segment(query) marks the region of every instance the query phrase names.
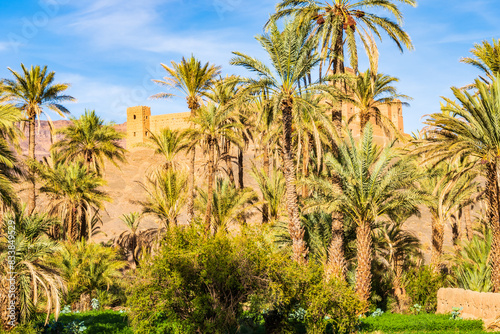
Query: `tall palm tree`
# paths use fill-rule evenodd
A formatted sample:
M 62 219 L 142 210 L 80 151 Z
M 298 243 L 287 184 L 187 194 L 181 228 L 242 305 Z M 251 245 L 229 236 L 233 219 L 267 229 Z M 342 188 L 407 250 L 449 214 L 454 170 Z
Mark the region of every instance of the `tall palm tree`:
M 233 143 L 240 147 L 242 146 L 240 138 L 236 135 L 236 131 L 241 128 L 241 124 L 236 122 L 234 113 L 229 109 L 218 106 L 214 104 L 210 104 L 199 109 L 196 116 L 192 120 L 194 127 L 186 130 L 186 135 L 190 143 L 189 145 L 191 148 L 201 144 L 205 154 L 208 155 L 207 165 L 208 165 L 207 195 L 208 201 L 205 214 L 205 232 L 208 234 L 210 227 L 211 214 L 212 206 L 214 178 L 218 166 L 217 162 L 220 155 L 222 140 Z
M 175 88 L 185 95 L 188 107 L 191 113 L 191 118 L 195 117 L 197 111 L 201 105 L 201 98 L 204 92 L 208 90 L 213 80 L 220 72 L 220 67 L 212 65 L 208 63 L 202 65 L 200 61 L 193 56 L 188 59 L 182 58 L 180 63 L 171 62 L 171 67 L 161 64 L 168 74 L 163 80 L 153 80 L 154 82 L 167 87 Z M 190 191 L 187 204 L 188 216 L 188 222 L 191 222 L 194 216 L 195 177 L 195 148 L 193 147 L 191 151 L 190 160 L 190 171 L 188 184 Z M 164 93 L 153 95 L 153 98 L 167 98 L 172 96 L 172 94 Z
M 358 53 L 356 38 L 357 35 L 367 49 L 371 32 L 381 39 L 380 31 L 384 32 L 395 42 L 402 53 L 404 47 L 411 50 L 413 46 L 409 36 L 402 28 L 403 16 L 396 3 L 407 4 L 416 7 L 416 0 L 384 0 L 380 1 L 364 0 L 355 1 L 349 0 L 281 0 L 276 7 L 276 13 L 272 15 L 268 25 L 274 20 L 293 15 L 299 16 L 304 23 L 312 22 L 315 26 L 312 34 L 318 36 L 319 47 L 321 54 L 322 61 L 329 59 L 328 70 L 332 69 L 334 74 L 344 73 L 344 49 L 346 42 L 351 66 L 357 73 Z M 395 17 L 396 22 L 389 18 L 380 16 L 374 13 L 386 10 Z
M 397 210 L 414 211 L 419 201 L 419 192 L 412 186 L 418 176 L 413 167 L 394 147 L 394 142 L 382 149 L 373 143 L 373 130 L 370 124 L 366 129 L 360 141 L 356 143 L 353 138 L 352 133 L 348 133 L 348 140 L 340 142 L 338 156 L 330 155 L 326 156 L 326 166 L 338 177 L 340 182 L 334 183 L 316 178 L 312 183 L 318 191 L 318 204 L 327 210 L 327 212 L 337 211 L 350 218 L 357 225 L 356 232 L 357 266 L 356 275 L 356 290 L 361 300 L 367 301 L 371 294 L 372 231 L 375 225 L 379 220 L 392 214 Z
M 94 110 L 90 111 L 86 110 L 85 113 L 78 118 L 71 117 L 72 124 L 67 127 L 57 130 L 56 134 L 63 135 L 63 138 L 52 145 L 52 149 L 59 151 L 61 161 L 66 162 L 73 162 L 79 160 L 83 161 L 92 170 L 99 175 L 103 174 L 105 159 L 117 166 L 116 161 L 125 162 L 125 149 L 120 145 L 119 140 L 124 138 L 125 134 L 116 130 L 113 123 L 106 124 L 103 119 L 96 115 Z
M 56 163 L 53 167 L 46 164 L 38 164 L 37 171 L 42 181 L 40 192 L 44 194 L 48 197 L 47 212 L 52 215 L 59 216 L 62 222 L 66 240 L 73 241 L 83 238 L 90 238 L 93 234 L 93 222 L 98 211 L 103 208 L 103 202 L 111 200 L 107 194 L 99 189 L 107 183 L 93 171 L 89 171 L 86 165 L 80 161 L 76 161 L 68 164 Z
M 286 183 L 286 201 L 289 217 L 289 230 L 292 240 L 293 259 L 304 264 L 308 253 L 307 246 L 304 241 L 304 230 L 301 225 L 296 188 L 296 172 L 292 148 L 292 130 L 293 114 L 300 106 L 307 107 L 314 107 L 310 102 L 302 97 L 305 88 L 299 88 L 298 83 L 318 64 L 319 59 L 313 52 L 316 42 L 308 37 L 312 28 L 308 26 L 301 26 L 297 20 L 287 24 L 281 32 L 274 20 L 270 25 L 270 32 L 256 38 L 268 54 L 272 65 L 273 71 L 261 61 L 252 57 L 238 52 L 233 53 L 237 56 L 231 60 L 231 64 L 245 67 L 258 75 L 259 79 L 243 79 L 242 81 L 246 86 L 243 90 L 256 92 L 269 91 L 273 107 L 280 111 L 282 115 L 284 172 Z M 311 85 L 306 90 L 313 90 L 317 87 Z
M 176 226 L 178 222 L 178 218 L 186 202 L 186 192 L 187 176 L 180 171 L 172 169 L 154 171 L 151 175 L 147 177 L 145 184 L 141 184 L 147 194 L 147 200 L 137 202 L 143 206 L 143 213 L 155 215 L 162 223 L 164 228 L 168 228 L 171 226 Z
M 57 266 L 51 263 L 54 253 L 58 252 L 60 248 L 59 244 L 47 236 L 50 227 L 56 223 L 54 219 L 41 214 L 27 215 L 25 209 L 5 215 L 3 230 L 0 239 L 0 276 L 2 283 L 0 287 L 0 310 L 2 323 L 6 324 L 6 308 L 8 304 L 9 287 L 6 279 L 11 277 L 9 272 L 15 272 L 17 299 L 17 317 L 22 322 L 28 320 L 35 314 L 42 298 L 45 298 L 46 318 L 46 324 L 52 311 L 57 319 L 60 309 L 60 294 L 65 291 L 65 285 Z M 15 254 L 12 255 L 7 233 L 13 228 L 15 229 L 15 237 L 14 242 Z M 14 256 L 15 260 L 14 268 L 7 268 L 11 256 Z M 8 222 L 15 224 L 12 227 Z
M 187 149 L 187 144 L 184 132 L 177 130 L 172 130 L 168 128 L 164 128 L 158 133 L 151 133 L 147 142 L 143 145 L 154 149 L 154 153 L 160 155 L 164 158 L 163 169 L 169 169 L 179 167 L 178 159 L 178 154 Z
M 29 70 L 21 63 L 22 74 L 8 68 L 14 77 L 14 79 L 2 79 L 0 89 L 3 93 L 6 100 L 14 103 L 24 114 L 27 119 L 29 126 L 29 143 L 28 156 L 31 160 L 35 160 L 35 122 L 44 112 L 45 107 L 54 111 L 62 116 L 70 112 L 60 103 L 67 101 L 74 101 L 74 98 L 68 95 L 62 93 L 69 88 L 69 84 L 65 83 L 54 83 L 55 72 L 47 72 L 47 67 L 32 66 Z M 30 176 L 30 182 L 28 208 L 28 212 L 32 212 L 36 205 L 36 187 L 34 174 Z M 50 121 L 49 117 L 49 125 L 52 126 Z
M 486 179 L 486 195 L 488 206 L 488 220 L 493 234 L 491 255 L 493 291 L 500 292 L 500 181 L 498 177 L 500 170 L 500 129 L 497 125 L 500 121 L 500 79 L 497 75 L 490 86 L 479 79 L 474 80 L 478 94 L 470 94 L 455 87 L 451 87 L 456 101 L 445 98 L 446 104 L 442 106 L 442 112 L 431 114 L 425 123 L 429 126 L 428 135 L 423 143 L 421 151 L 433 159 L 470 159 L 472 164 L 480 171 Z
M 493 81 L 496 76 L 500 74 L 500 39 L 498 40 L 493 39 L 492 43 L 491 45 L 488 41 L 484 41 L 480 44 L 476 43 L 473 49 L 469 51 L 472 53 L 473 57 L 465 57 L 460 60 L 461 62 L 472 65 L 477 68 L 484 72 L 484 76 L 478 76 L 482 81 L 489 84 Z M 474 85 L 471 85 L 470 88 L 474 88 Z
M 238 188 L 230 182 L 219 178 L 216 182 L 215 189 L 212 194 L 212 199 L 208 198 L 208 194 L 202 190 L 200 190 L 200 197 L 197 203 L 198 207 L 203 210 L 211 203 L 212 208 L 211 215 L 210 228 L 216 233 L 219 231 L 227 231 L 228 227 L 232 224 L 244 221 L 245 217 L 249 210 L 253 207 L 257 200 L 257 195 L 251 188 Z

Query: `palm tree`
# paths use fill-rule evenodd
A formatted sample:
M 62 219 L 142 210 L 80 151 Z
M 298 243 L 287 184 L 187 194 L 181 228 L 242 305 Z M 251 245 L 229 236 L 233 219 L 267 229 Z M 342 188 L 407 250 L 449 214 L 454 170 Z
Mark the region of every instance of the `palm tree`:
M 313 179 L 312 184 L 319 190 L 317 203 L 329 212 L 337 211 L 350 218 L 357 225 L 356 232 L 357 266 L 356 275 L 356 290 L 361 300 L 366 302 L 370 296 L 371 288 L 372 238 L 372 231 L 375 225 L 379 220 L 392 214 L 397 210 L 410 211 L 416 210 L 420 193 L 412 186 L 418 175 L 413 167 L 394 147 L 394 142 L 382 149 L 373 143 L 373 133 L 372 126 L 368 125 L 360 141 L 356 144 L 351 133 L 349 132 L 347 141 L 340 143 L 338 156 L 328 155 L 326 159 L 326 166 L 338 177 L 340 182 L 336 183 L 321 180 L 321 178 Z
M 151 133 L 147 143 L 143 144 L 146 146 L 154 149 L 154 153 L 163 156 L 164 160 L 163 167 L 165 169 L 170 169 L 174 168 L 179 167 L 178 159 L 178 154 L 187 149 L 187 143 L 185 139 L 185 133 L 177 130 L 171 130 L 167 128 L 163 128 L 158 134 Z
M 208 105 L 199 109 L 196 116 L 192 120 L 194 127 L 185 131 L 190 143 L 189 146 L 193 147 L 201 144 L 205 154 L 209 156 L 207 161 L 208 169 L 208 188 L 207 192 L 208 196 L 208 201 L 204 220 L 205 224 L 205 231 L 208 235 L 210 228 L 211 213 L 212 207 L 211 203 L 215 173 L 217 169 L 216 157 L 220 156 L 220 153 L 222 141 L 234 143 L 239 147 L 242 145 L 240 139 L 236 134 L 236 130 L 241 128 L 241 124 L 237 123 L 234 118 L 234 114 L 228 109 L 217 106 L 213 104 Z
M 346 0 L 281 0 L 276 7 L 276 13 L 272 15 L 267 25 L 271 25 L 273 20 L 294 15 L 299 17 L 304 24 L 314 23 L 315 27 L 311 33 L 319 37 L 318 42 L 322 60 L 330 59 L 327 74 L 331 68 L 334 74 L 344 73 L 344 46 L 346 42 L 351 66 L 357 74 L 358 54 L 356 40 L 356 34 L 368 50 L 368 41 L 371 37 L 370 33 L 374 33 L 381 40 L 380 30 L 384 31 L 396 44 L 402 53 L 404 48 L 413 49 L 410 37 L 401 27 L 403 20 L 403 16 L 396 3 L 408 4 L 414 7 L 416 6 L 416 0 L 385 0 L 381 1 L 363 0 L 358 1 Z M 373 13 L 379 11 L 387 11 L 395 17 L 396 22 L 386 17 L 382 17 Z M 370 8 L 373 12 L 367 12 Z
M 0 89 L 3 93 L 6 100 L 14 103 L 24 114 L 28 121 L 29 127 L 29 144 L 28 155 L 31 160 L 35 160 L 35 122 L 44 112 L 44 106 L 63 116 L 70 112 L 60 103 L 67 101 L 74 101 L 74 98 L 68 95 L 63 95 L 64 91 L 69 88 L 69 84 L 63 83 L 54 83 L 55 72 L 47 72 L 47 67 L 33 66 L 28 70 L 22 63 L 21 65 L 23 73 L 19 73 L 9 68 L 8 68 L 15 78 L 13 80 L 9 79 L 2 79 Z M 30 180 L 28 207 L 29 214 L 34 210 L 36 203 L 35 176 L 31 175 Z M 49 117 L 49 125 L 52 126 L 50 121 Z
M 257 195 L 252 189 L 248 188 L 240 189 L 230 182 L 219 178 L 216 182 L 214 190 L 212 194 L 212 199 L 208 198 L 208 194 L 202 190 L 200 190 L 200 197 L 197 204 L 197 207 L 203 210 L 211 203 L 211 227 L 216 234 L 219 231 L 227 231 L 228 227 L 232 224 L 244 221 L 245 217 L 250 209 L 253 208 L 257 200 Z
M 496 106 L 500 105 L 500 79 L 497 75 L 490 86 L 476 78 L 477 94 L 470 94 L 455 87 L 451 88 L 457 101 L 445 98 L 446 105 L 441 106 L 442 112 L 431 114 L 425 123 L 429 125 L 426 138 L 423 142 L 420 151 L 431 159 L 470 159 L 472 166 L 481 171 L 486 180 L 486 196 L 489 210 L 488 215 L 489 224 L 492 230 L 493 237 L 491 254 L 493 291 L 500 292 L 500 181 L 498 177 L 500 169 L 500 158 L 498 154 L 500 150 L 500 126 L 500 109 Z
M 6 311 L 8 304 L 9 287 L 6 280 L 11 278 L 9 272 L 15 272 L 17 299 L 16 309 L 18 318 L 23 322 L 30 319 L 35 313 L 43 296 L 45 303 L 47 324 L 50 315 L 53 311 L 57 320 L 60 309 L 60 293 L 65 291 L 65 285 L 56 265 L 52 264 L 51 260 L 55 253 L 59 251 L 60 247 L 58 243 L 47 236 L 50 227 L 56 223 L 54 219 L 41 214 L 26 215 L 26 211 L 23 209 L 5 216 L 2 234 L 0 238 L 0 276 L 2 283 L 0 287 L 0 311 L 2 323 L 7 324 Z M 9 233 L 14 227 L 15 233 L 14 245 L 15 251 L 13 255 L 11 244 L 8 239 Z M 15 263 L 13 268 L 8 268 L 8 261 L 12 260 L 11 256 L 14 256 Z
M 98 211 L 103 208 L 103 202 L 111 200 L 107 194 L 99 189 L 107 183 L 94 171 L 89 171 L 86 165 L 81 160 L 67 164 L 57 163 L 53 166 L 46 164 L 38 164 L 37 171 L 42 181 L 40 192 L 45 194 L 48 198 L 47 211 L 49 214 L 59 216 L 62 222 L 66 240 L 73 241 L 83 238 L 90 238 L 93 234 L 93 222 Z
M 262 194 L 263 200 L 267 206 L 262 206 L 262 210 L 268 210 L 262 215 L 268 218 L 265 222 L 263 219 L 263 223 L 269 222 L 272 224 L 276 223 L 283 215 L 282 213 L 283 209 L 282 208 L 285 197 L 286 188 L 283 174 L 280 170 L 274 169 L 267 173 L 263 169 L 259 170 L 254 166 L 252 169 L 252 175 L 258 186 Z
M 127 252 L 131 254 L 135 266 L 139 264 L 138 260 L 140 256 L 141 249 L 140 244 L 140 234 L 139 227 L 141 220 L 142 213 L 137 212 L 132 212 L 128 214 L 123 214 L 120 218 L 129 230 L 126 230 L 119 235 L 117 239 L 116 243 L 121 247 Z
M 79 160 L 84 161 L 87 166 L 99 175 L 103 174 L 105 159 L 117 166 L 116 161 L 125 162 L 125 149 L 120 145 L 119 140 L 124 138 L 125 134 L 116 130 L 113 123 L 106 124 L 103 119 L 97 116 L 94 110 L 90 111 L 86 111 L 79 119 L 71 117 L 72 124 L 55 132 L 64 136 L 64 137 L 52 145 L 53 150 L 59 151 L 61 161 L 66 162 L 73 162 Z
M 443 250 L 444 230 L 445 224 L 451 220 L 453 215 L 458 213 L 464 207 L 472 203 L 473 196 L 479 192 L 479 184 L 474 181 L 476 174 L 471 171 L 471 167 L 464 165 L 454 166 L 446 161 L 436 166 L 427 169 L 425 178 L 420 181 L 421 188 L 428 194 L 425 204 L 431 213 L 432 225 L 432 244 L 431 265 L 435 271 L 439 270 Z
M 167 76 L 162 80 L 152 80 L 161 85 L 175 88 L 182 92 L 186 98 L 188 107 L 191 113 L 191 118 L 195 118 L 197 110 L 200 108 L 201 97 L 209 88 L 213 80 L 220 72 L 220 67 L 208 64 L 202 65 L 200 61 L 193 56 L 186 60 L 183 56 L 181 63 L 171 62 L 172 68 L 164 64 L 160 64 L 167 72 Z M 195 177 L 195 148 L 193 147 L 191 151 L 190 162 L 189 187 L 190 191 L 187 204 L 188 214 L 188 222 L 190 223 L 194 216 Z M 172 96 L 172 94 L 164 93 L 153 95 L 153 98 L 167 98 Z
M 275 22 L 271 22 L 269 34 L 257 36 L 257 40 L 269 55 L 274 72 L 259 60 L 238 52 L 233 52 L 237 56 L 231 60 L 231 64 L 244 67 L 258 74 L 259 79 L 243 79 L 244 86 L 243 91 L 250 91 L 257 92 L 268 91 L 274 108 L 282 112 L 283 145 L 282 149 L 286 184 L 286 201 L 289 219 L 289 232 L 293 241 L 292 246 L 294 260 L 305 263 L 308 251 L 304 239 L 304 230 L 301 225 L 296 188 L 295 166 L 292 148 L 292 129 L 293 113 L 300 107 L 314 107 L 310 102 L 302 97 L 305 88 L 299 88 L 298 84 L 314 67 L 320 60 L 313 52 L 315 41 L 307 38 L 311 31 L 311 26 L 301 26 L 297 20 L 286 25 L 282 33 L 280 32 Z M 316 88 L 314 85 L 307 88 L 308 91 Z
M 184 173 L 172 169 L 155 171 L 151 175 L 147 177 L 145 184 L 141 184 L 147 194 L 147 200 L 137 202 L 143 206 L 143 213 L 155 215 L 163 224 L 163 228 L 168 228 L 172 225 L 177 227 L 178 218 L 186 202 L 186 190 L 187 178 Z
M 489 84 L 493 81 L 496 76 L 500 74 L 500 39 L 498 40 L 493 39 L 493 43 L 491 45 L 488 41 L 484 41 L 480 44 L 474 44 L 474 48 L 470 51 L 474 57 L 465 57 L 460 60 L 461 62 L 472 65 L 477 68 L 484 72 L 485 77 L 483 76 L 478 76 L 482 81 Z M 473 84 L 467 88 L 472 88 L 475 86 Z
M 353 81 L 347 80 L 348 94 L 343 96 L 343 100 L 351 104 L 355 107 L 353 115 L 347 120 L 350 124 L 354 119 L 359 119 L 359 127 L 361 135 L 369 120 L 374 120 L 376 124 L 380 124 L 387 133 L 390 130 L 397 135 L 399 131 L 393 123 L 391 119 L 383 114 L 380 107 L 384 105 L 389 105 L 402 103 L 399 99 L 412 99 L 408 96 L 397 93 L 396 89 L 392 84 L 399 81 L 400 79 L 379 73 L 373 73 L 370 69 L 357 75 Z M 409 104 L 403 101 L 404 106 Z
M 66 299 L 70 304 L 79 301 L 81 310 L 89 310 L 91 298 L 96 298 L 99 290 L 109 290 L 123 275 L 121 271 L 125 267 L 126 262 L 121 260 L 119 255 L 115 248 L 103 246 L 99 244 L 90 242 L 83 239 L 77 242 L 66 242 L 54 262 L 58 263 L 61 269 L 61 276 L 68 282 Z
M 374 247 L 376 251 L 377 258 L 382 264 L 387 273 L 391 276 L 394 294 L 397 304 L 397 309 L 400 313 L 407 308 L 409 300 L 404 284 L 402 282 L 404 271 L 408 269 L 412 264 L 412 259 L 420 258 L 421 256 L 419 239 L 411 233 L 402 228 L 404 220 L 395 220 L 382 223 L 380 227 L 375 230 L 375 243 Z

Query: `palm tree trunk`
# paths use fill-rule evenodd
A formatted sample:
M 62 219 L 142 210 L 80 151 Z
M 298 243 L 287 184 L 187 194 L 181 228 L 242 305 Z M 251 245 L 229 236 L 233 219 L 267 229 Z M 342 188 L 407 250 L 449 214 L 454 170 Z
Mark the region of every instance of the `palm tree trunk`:
M 369 114 L 361 112 L 359 117 L 360 119 L 360 135 L 362 136 L 364 132 L 364 130 L 366 126 L 370 119 Z
M 224 140 L 224 144 L 223 145 L 224 149 L 223 154 L 229 179 L 230 179 L 231 183 L 234 183 L 234 174 L 233 169 L 231 163 L 231 144 L 228 140 Z
M 500 202 L 499 197 L 500 193 L 499 184 L 499 175 L 497 161 L 487 164 L 487 188 L 486 188 L 488 203 L 488 216 L 492 233 L 492 245 L 490 254 L 492 266 L 491 273 L 491 279 L 493 288 L 493 292 L 500 292 L 500 217 L 499 212 L 500 208 L 499 206 Z
M 28 202 L 27 211 L 30 215 L 34 210 L 36 206 L 36 190 L 35 173 L 33 168 L 29 167 L 30 184 L 28 190 Z M 33 115 L 29 117 L 29 147 L 28 152 L 30 160 L 35 161 L 35 116 Z
M 305 139 L 304 151 L 302 159 L 302 169 L 303 177 L 306 178 L 308 177 L 308 165 L 310 157 L 309 152 L 309 138 L 306 134 Z M 306 198 L 308 194 L 308 190 L 307 185 L 304 184 L 302 187 L 302 198 Z
M 187 218 L 188 224 L 191 224 L 193 220 L 194 216 L 194 207 L 195 185 L 195 148 L 193 147 L 190 153 L 190 157 L 189 166 L 190 170 L 188 180 L 188 184 L 189 190 L 188 188 L 189 195 L 187 201 Z
M 356 273 L 356 292 L 361 301 L 365 303 L 365 308 L 366 306 L 371 293 L 371 282 L 372 276 L 371 272 L 372 254 L 372 244 L 371 227 L 368 222 L 361 222 L 356 231 L 357 259 L 358 263 Z
M 292 121 L 292 105 L 293 101 L 290 99 L 283 101 L 281 106 L 283 121 L 283 141 L 284 147 L 283 152 L 284 170 L 286 190 L 286 201 L 289 218 L 288 230 L 292 240 L 293 259 L 299 263 L 305 264 L 307 261 L 308 250 L 304 240 L 304 230 L 301 224 L 298 207 L 298 200 L 296 190 L 296 180 L 294 162 L 291 147 Z
M 211 211 L 212 207 L 213 195 L 214 171 L 214 148 L 211 140 L 209 140 L 208 145 L 209 149 L 208 168 L 208 178 L 207 201 L 207 205 L 205 217 L 205 235 L 209 236 L 208 235 L 210 231 Z
M 345 280 L 346 262 L 344 252 L 344 240 L 343 219 L 342 214 L 337 212 L 332 212 L 332 239 L 328 251 L 328 258 L 327 263 L 325 269 L 325 275 L 327 280 L 331 278 L 335 278 L 339 280 Z
M 242 189 L 244 188 L 244 159 L 243 150 L 239 148 L 238 149 L 238 178 L 239 188 Z
M 402 283 L 403 268 L 399 261 L 396 261 L 394 271 L 394 276 L 393 285 L 394 293 L 397 304 L 398 312 L 400 313 L 404 312 L 407 308 L 409 304 L 409 299 L 404 286 Z
M 264 172 L 267 177 L 269 177 L 270 163 L 269 159 L 269 155 L 268 144 L 266 144 L 263 149 L 263 166 Z M 264 224 L 269 222 L 269 208 L 267 203 L 263 203 L 262 208 L 262 223 Z
M 466 237 L 468 241 L 471 241 L 473 236 L 472 222 L 471 217 L 471 206 L 469 205 L 464 208 L 464 214 L 466 233 Z
M 440 271 L 440 266 L 443 247 L 444 231 L 444 223 L 437 218 L 432 217 L 432 239 L 431 262 L 431 266 L 435 272 Z

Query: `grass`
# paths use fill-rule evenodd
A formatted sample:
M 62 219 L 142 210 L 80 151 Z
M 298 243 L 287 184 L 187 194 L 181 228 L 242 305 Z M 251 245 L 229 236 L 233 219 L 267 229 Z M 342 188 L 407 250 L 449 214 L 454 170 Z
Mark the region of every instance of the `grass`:
M 389 334 L 396 333 L 400 334 L 421 333 L 445 334 L 452 333 L 469 333 L 473 334 L 484 333 L 483 328 L 483 322 L 480 320 L 452 320 L 449 315 L 424 314 L 410 315 L 385 313 L 377 317 L 369 317 L 362 319 L 361 332 L 368 333 L 380 333 Z
M 125 313 L 121 313 L 117 311 L 106 310 L 104 311 L 91 311 L 79 313 L 74 313 L 62 314 L 59 316 L 57 328 L 60 328 L 69 324 L 75 321 L 79 323 L 82 322 L 86 328 L 85 334 L 99 334 L 103 333 L 124 334 L 133 334 L 133 329 L 129 327 L 127 315 Z M 45 330 L 45 334 L 60 333 L 56 330 Z

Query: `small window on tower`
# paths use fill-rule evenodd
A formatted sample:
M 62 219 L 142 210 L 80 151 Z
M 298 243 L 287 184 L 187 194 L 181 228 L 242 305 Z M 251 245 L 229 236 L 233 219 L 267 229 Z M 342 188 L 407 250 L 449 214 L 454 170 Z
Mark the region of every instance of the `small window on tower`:
M 148 119 L 148 116 L 146 116 L 146 119 Z
M 146 130 L 145 135 L 146 136 L 148 136 L 148 132 Z
M 134 138 L 136 136 L 136 132 L 134 132 L 133 134 Z
M 398 115 L 402 116 L 400 115 L 402 115 L 401 110 L 401 108 L 398 108 Z
M 136 119 L 136 115 L 133 115 L 133 119 Z

